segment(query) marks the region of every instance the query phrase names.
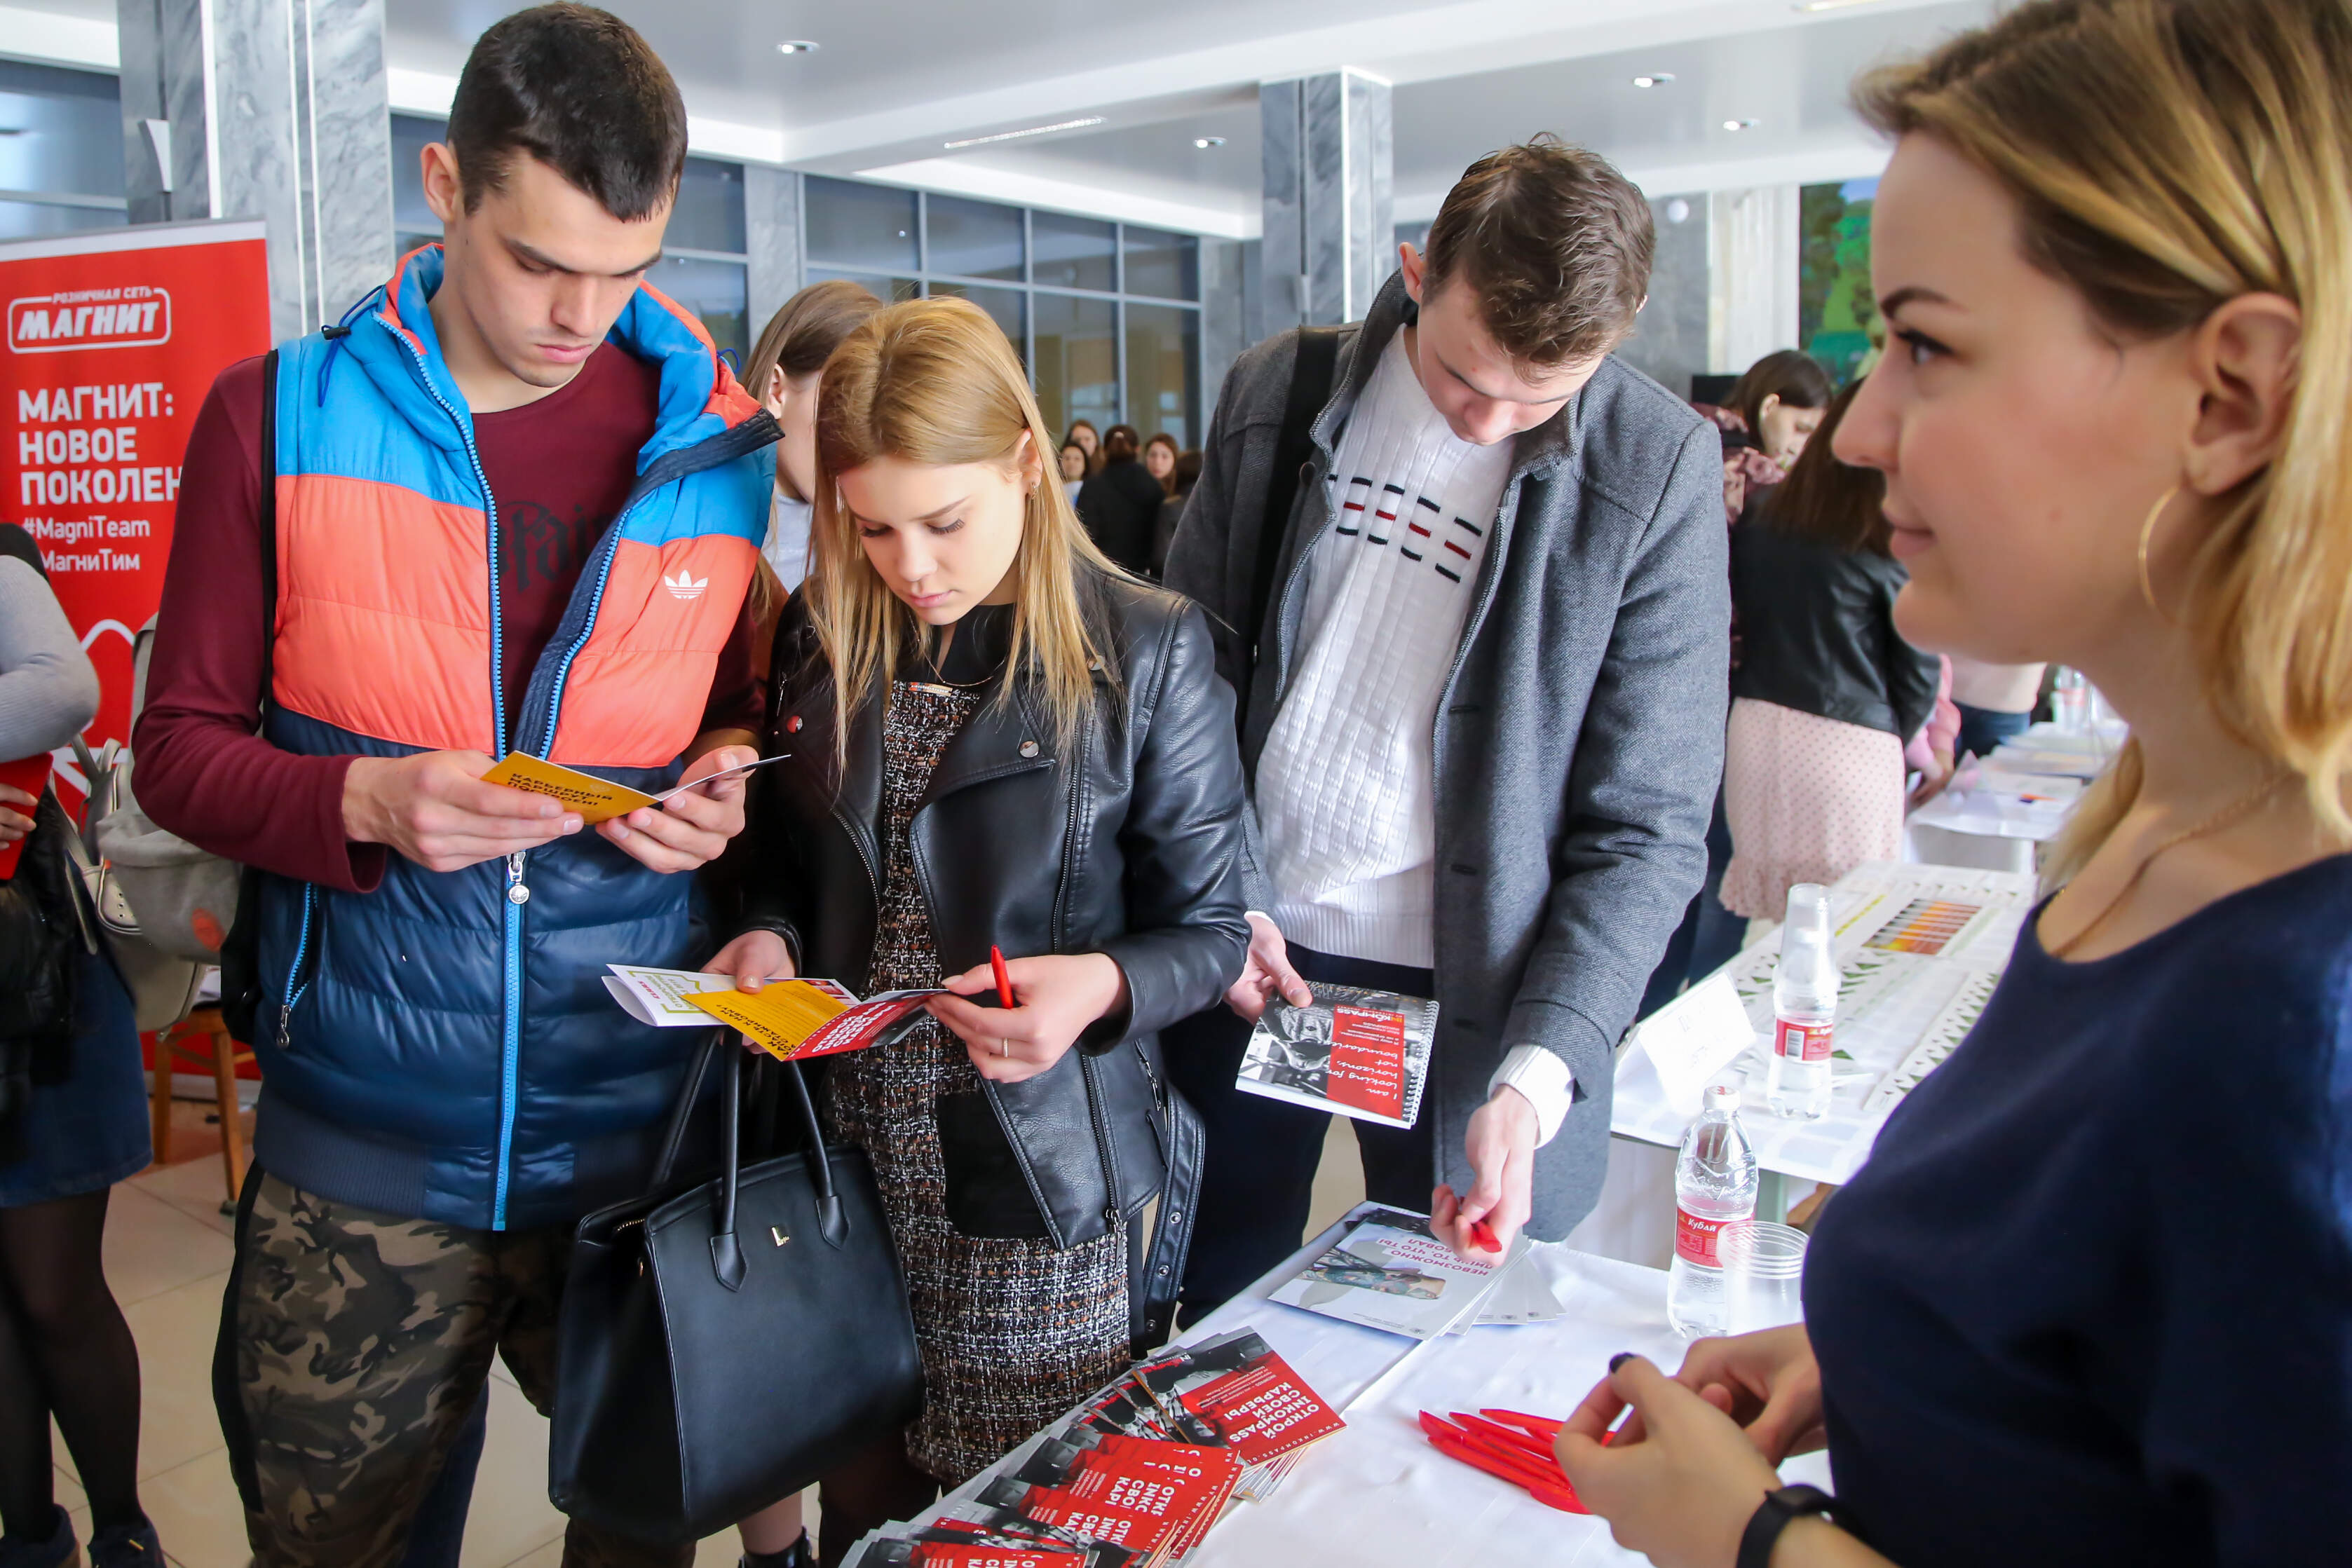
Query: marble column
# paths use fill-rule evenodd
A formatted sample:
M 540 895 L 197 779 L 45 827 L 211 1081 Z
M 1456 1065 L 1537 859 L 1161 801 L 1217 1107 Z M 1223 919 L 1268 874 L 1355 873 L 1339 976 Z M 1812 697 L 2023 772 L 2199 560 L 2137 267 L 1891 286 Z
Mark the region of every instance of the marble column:
M 1708 339 L 1709 370 L 1737 375 L 1767 353 L 1798 345 L 1801 246 L 1800 190 L 1795 184 L 1715 192 L 1709 199 L 1710 289 Z
M 1387 83 L 1351 69 L 1262 85 L 1264 327 L 1270 334 L 1298 324 L 1334 324 L 1360 319 L 1394 265 L 1392 91 Z
M 257 216 L 267 222 L 274 337 L 287 340 L 332 321 L 388 276 L 393 259 L 390 127 L 383 41 L 383 0 L 118 0 L 127 191 L 132 223 Z
M 1654 378 L 1678 397 L 1690 397 L 1692 375 L 1707 371 L 1710 362 L 1710 201 L 1705 193 L 1660 197 L 1650 202 L 1657 242 L 1647 298 L 1636 319 L 1633 333 L 1619 350 L 1621 358 Z
M 1245 263 L 1252 242 L 1203 237 L 1199 246 L 1201 302 L 1200 376 L 1204 408 L 1214 400 L 1233 362 L 1254 340 L 1245 323 Z
M 791 171 L 758 164 L 743 165 L 748 262 L 747 293 L 750 339 L 754 345 L 772 315 L 803 286 L 805 267 L 801 245 L 799 175 Z

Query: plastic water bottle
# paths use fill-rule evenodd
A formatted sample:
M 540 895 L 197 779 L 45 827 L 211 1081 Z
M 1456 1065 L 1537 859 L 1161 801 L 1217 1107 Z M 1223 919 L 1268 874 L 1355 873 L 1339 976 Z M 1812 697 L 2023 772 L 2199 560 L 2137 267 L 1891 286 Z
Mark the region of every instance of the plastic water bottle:
M 1685 1338 L 1723 1333 L 1725 1325 L 1725 1285 L 1717 1251 L 1717 1234 L 1725 1225 L 1753 1218 L 1759 1185 L 1759 1166 L 1738 1119 L 1739 1090 L 1727 1083 L 1706 1089 L 1701 1113 L 1685 1134 L 1676 1163 L 1676 1221 L 1675 1252 L 1668 1281 L 1668 1316 L 1673 1328 Z
M 1774 988 L 1776 1022 L 1768 1074 L 1767 1101 L 1774 1113 L 1788 1118 L 1819 1119 L 1830 1109 L 1832 1084 L 1832 1045 L 1840 980 L 1832 938 L 1827 890 L 1819 884 L 1801 883 L 1790 888 Z

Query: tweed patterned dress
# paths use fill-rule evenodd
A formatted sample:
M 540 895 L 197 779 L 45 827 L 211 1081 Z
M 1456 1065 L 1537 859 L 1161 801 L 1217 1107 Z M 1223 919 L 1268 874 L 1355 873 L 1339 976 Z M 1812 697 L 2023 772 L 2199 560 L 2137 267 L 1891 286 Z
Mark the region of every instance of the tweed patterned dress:
M 982 1083 L 962 1042 L 937 1021 L 927 1021 L 893 1044 L 835 1058 L 828 1077 L 831 1130 L 868 1153 L 905 1272 L 927 1386 L 926 1408 L 908 1434 L 908 1454 L 916 1466 L 950 1486 L 961 1483 L 1127 1365 L 1129 1326 L 1124 1228 L 1062 1252 L 1042 1239 L 972 1238 L 960 1233 L 947 1218 L 945 1172 L 934 1105 L 941 1096 L 978 1092 Z M 893 689 L 884 726 L 881 905 L 868 990 L 936 985 L 941 972 L 908 841 L 910 820 L 946 747 L 987 695 L 987 688 L 900 682 Z

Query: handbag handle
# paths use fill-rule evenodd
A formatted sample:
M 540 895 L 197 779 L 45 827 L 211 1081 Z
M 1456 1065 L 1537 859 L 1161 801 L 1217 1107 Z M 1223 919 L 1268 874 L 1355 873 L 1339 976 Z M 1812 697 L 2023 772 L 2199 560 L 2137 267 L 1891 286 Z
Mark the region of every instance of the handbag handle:
M 730 1291 L 740 1290 L 747 1268 L 737 1228 L 741 1169 L 740 1147 L 742 1049 L 727 1049 L 727 1033 L 716 1030 L 692 1067 L 667 1130 L 656 1176 L 656 1190 L 667 1183 L 679 1149 L 687 1119 L 714 1051 L 727 1050 L 725 1075 L 719 1097 L 721 1176 L 714 1195 L 713 1233 L 709 1242 L 714 1278 Z M 799 1063 L 784 1062 L 809 1141 L 807 1166 L 815 1192 L 819 1234 L 828 1246 L 840 1250 L 849 1237 L 846 1207 L 836 1189 L 820 1123 Z

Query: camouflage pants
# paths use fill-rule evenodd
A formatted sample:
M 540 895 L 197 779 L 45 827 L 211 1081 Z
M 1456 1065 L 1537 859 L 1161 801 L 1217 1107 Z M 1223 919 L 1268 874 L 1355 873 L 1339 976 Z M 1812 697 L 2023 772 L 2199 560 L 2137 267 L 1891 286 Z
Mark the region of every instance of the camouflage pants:
M 494 1354 L 501 1354 L 526 1397 L 545 1413 L 555 1383 L 557 1309 L 572 1241 L 569 1228 L 493 1233 L 401 1218 L 322 1198 L 258 1172 L 237 1229 L 236 1267 L 229 1301 L 235 1392 L 223 1388 L 225 1427 L 241 1414 L 244 1431 L 230 1433 L 236 1464 L 257 1568 L 398 1568 L 407 1547 L 413 1519 L 483 1388 Z M 575 1520 L 565 1535 L 564 1568 L 653 1568 L 690 1563 L 694 1551 L 631 1542 Z

